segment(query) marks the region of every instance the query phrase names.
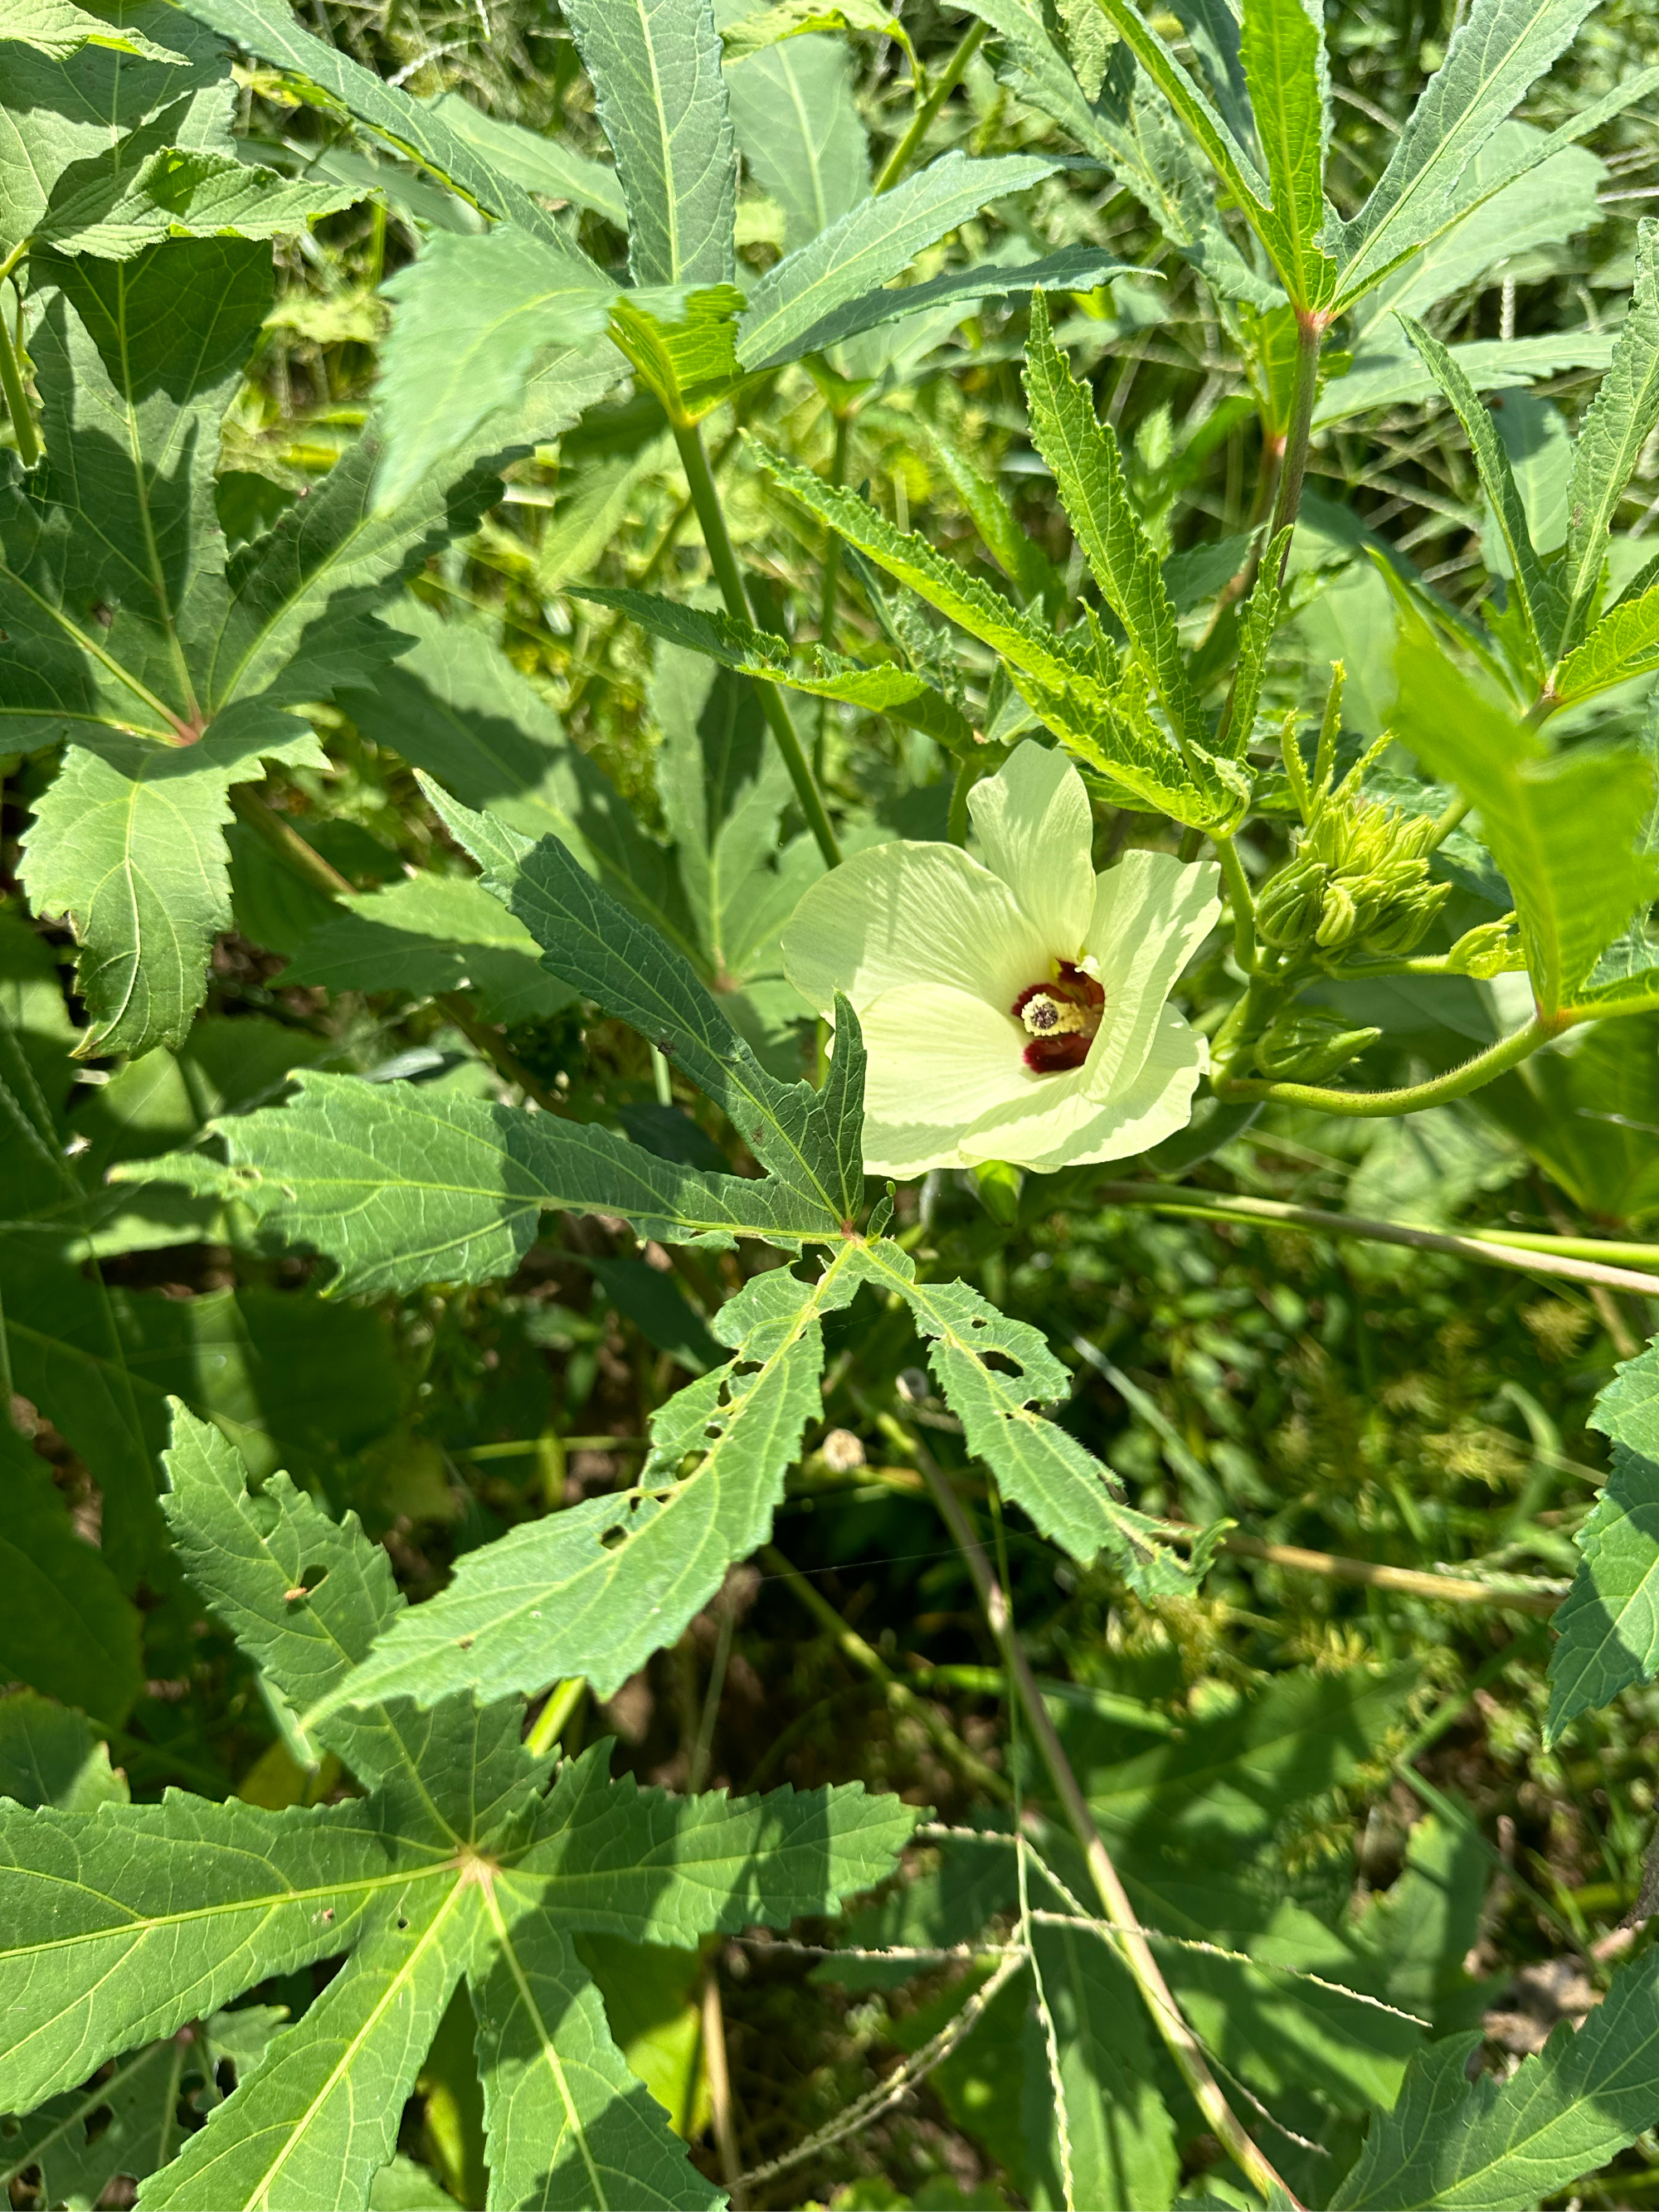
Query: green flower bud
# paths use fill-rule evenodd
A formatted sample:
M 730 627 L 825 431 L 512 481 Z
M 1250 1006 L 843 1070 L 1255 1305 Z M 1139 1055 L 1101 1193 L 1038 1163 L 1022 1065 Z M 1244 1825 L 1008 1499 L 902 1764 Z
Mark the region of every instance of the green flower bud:
M 1315 1011 L 1293 1009 L 1273 1022 L 1254 1047 L 1254 1060 L 1261 1074 L 1273 1080 L 1320 1081 L 1331 1075 L 1380 1037 L 1379 1028 L 1344 1029 L 1340 1017 Z
M 1503 973 L 1525 969 L 1525 957 L 1514 915 L 1471 928 L 1454 944 L 1447 957 L 1447 971 L 1485 980 Z
M 971 1171 L 977 1195 L 993 1219 L 1002 1226 L 1012 1226 L 1017 1222 L 1020 1194 L 1024 1179 L 1023 1170 L 1003 1161 L 988 1161 L 976 1164 Z
M 1355 933 L 1359 920 L 1352 890 L 1340 880 L 1330 882 L 1324 893 L 1320 920 L 1314 938 L 1319 947 L 1328 950 L 1346 944 Z
M 1297 859 L 1277 873 L 1262 888 L 1257 898 L 1255 917 L 1258 935 L 1269 945 L 1282 951 L 1301 950 L 1311 942 L 1319 921 L 1329 871 L 1319 860 Z
M 1375 957 L 1401 958 L 1413 951 L 1448 898 L 1453 887 L 1448 883 L 1434 884 L 1419 884 L 1389 902 L 1377 920 L 1364 931 L 1363 950 Z

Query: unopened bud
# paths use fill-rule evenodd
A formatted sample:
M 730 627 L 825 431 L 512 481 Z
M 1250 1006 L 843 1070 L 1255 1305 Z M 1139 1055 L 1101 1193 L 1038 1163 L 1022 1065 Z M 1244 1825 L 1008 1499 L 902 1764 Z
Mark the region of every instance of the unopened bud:
M 1348 885 L 1340 880 L 1331 882 L 1324 891 L 1320 920 L 1315 933 L 1315 940 L 1320 947 L 1328 950 L 1346 944 L 1353 936 L 1360 921 L 1352 892 Z
M 1379 1038 L 1382 1032 L 1376 1028 L 1345 1029 L 1337 1016 L 1304 1010 L 1291 1012 L 1273 1023 L 1254 1047 L 1254 1059 L 1258 1070 L 1269 1079 L 1319 1081 L 1332 1074 Z
M 1265 884 L 1257 898 L 1255 915 L 1257 932 L 1264 942 L 1279 951 L 1297 951 L 1310 944 L 1318 926 L 1329 871 L 1316 860 L 1294 860 Z
M 1020 1194 L 1024 1179 L 1022 1170 L 1005 1162 L 990 1161 L 976 1164 L 972 1170 L 976 1193 L 992 1218 L 1002 1226 L 1012 1226 L 1017 1222 Z
M 1483 980 L 1525 968 L 1525 957 L 1514 915 L 1471 928 L 1454 944 L 1447 956 L 1447 971 Z
M 1377 957 L 1401 958 L 1413 951 L 1449 896 L 1452 887 L 1449 883 L 1419 884 L 1389 905 L 1378 919 L 1364 931 L 1363 951 Z

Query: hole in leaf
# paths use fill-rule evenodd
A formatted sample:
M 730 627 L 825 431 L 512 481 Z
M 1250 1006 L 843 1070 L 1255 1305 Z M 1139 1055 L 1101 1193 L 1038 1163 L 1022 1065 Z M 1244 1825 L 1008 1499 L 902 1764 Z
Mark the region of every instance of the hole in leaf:
M 619 1523 L 612 1526 L 602 1533 L 599 1540 L 601 1547 L 608 1550 L 615 1550 L 626 1540 L 626 1530 L 624 1526 Z
M 1024 1374 L 1024 1368 L 1018 1362 L 1002 1352 L 993 1349 L 983 1352 L 981 1356 L 983 1365 L 994 1371 L 1018 1377 Z

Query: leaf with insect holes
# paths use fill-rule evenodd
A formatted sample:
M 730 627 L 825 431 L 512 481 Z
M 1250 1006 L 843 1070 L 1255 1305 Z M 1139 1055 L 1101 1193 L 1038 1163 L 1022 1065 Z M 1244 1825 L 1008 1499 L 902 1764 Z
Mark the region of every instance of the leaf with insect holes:
M 767 1541 L 787 1471 L 798 1457 L 805 1425 L 817 1412 L 823 1359 L 822 1316 L 844 1307 L 872 1273 L 863 1244 L 848 1244 L 811 1285 L 781 1270 L 754 1279 L 715 1316 L 713 1330 L 734 1357 L 677 1393 L 651 1419 L 651 1449 L 632 1496 L 595 1498 L 521 1526 L 500 1541 L 465 1555 L 445 1592 L 392 1622 L 367 1657 L 304 1717 L 307 1722 L 371 1698 L 408 1695 L 426 1704 L 466 1686 L 484 1697 L 535 1688 L 562 1675 L 586 1674 L 599 1697 L 610 1697 L 656 1647 L 673 1640 L 720 1587 L 728 1566 Z
M 88 45 L 167 64 L 176 64 L 180 58 L 152 42 L 138 29 L 115 23 L 73 4 L 73 0 L 0 0 L 0 42 L 21 42 L 55 61 L 65 61 Z
M 1207 1565 L 1207 1547 L 1196 1543 L 1190 1561 L 1167 1547 L 1173 1529 L 1125 1504 L 1116 1479 L 1073 1437 L 1032 1406 L 1066 1395 L 1072 1380 L 1036 1329 L 1001 1314 L 968 1284 L 920 1282 L 912 1261 L 898 1245 L 884 1241 L 868 1248 L 872 1278 L 898 1293 L 928 1345 L 928 1359 L 946 1402 L 963 1422 L 969 1450 L 987 1461 L 1006 1495 L 1021 1507 L 1043 1533 L 1085 1565 L 1104 1552 L 1143 1595 L 1192 1589 Z
M 260 1979 L 344 1957 L 328 1985 L 170 2159 L 143 2178 L 139 2204 L 188 2212 L 366 2206 L 374 2174 L 392 2158 L 406 2099 L 457 1984 L 468 1975 L 479 2017 L 494 2205 L 520 2203 L 524 2162 L 540 2155 L 535 2202 L 571 2210 L 608 2200 L 599 2175 L 628 2176 L 626 2202 L 669 2208 L 707 2208 L 712 2193 L 623 2060 L 569 1939 L 585 1930 L 691 1944 L 707 1932 L 823 1912 L 888 1874 L 917 1816 L 912 1808 L 854 1789 L 688 1802 L 607 1779 L 603 1747 L 567 1768 L 545 1797 L 549 1762 L 526 1751 L 517 1699 L 481 1709 L 464 1696 L 422 1712 L 404 1701 L 336 1721 L 336 1737 L 370 1788 L 366 1797 L 276 1813 L 171 1792 L 161 1804 L 79 1811 L 0 1804 L 0 1951 L 9 1992 L 9 2046 L 0 2059 L 0 2106 L 24 2113 L 71 2092 L 106 2059 L 176 2034 Z M 181 1414 L 169 1508 L 193 1582 L 285 1709 L 344 1666 L 398 1604 L 386 1559 L 352 1522 L 335 1524 L 285 1481 L 253 1492 L 224 1439 Z M 23 2124 L 47 2144 L 62 2106 Z

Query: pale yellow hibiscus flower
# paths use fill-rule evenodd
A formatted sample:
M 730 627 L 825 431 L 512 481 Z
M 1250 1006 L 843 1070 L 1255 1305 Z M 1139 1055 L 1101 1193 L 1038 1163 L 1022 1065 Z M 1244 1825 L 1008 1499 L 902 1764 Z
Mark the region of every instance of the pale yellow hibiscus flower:
M 969 799 L 980 859 L 951 844 L 897 841 L 862 852 L 816 883 L 783 933 L 785 969 L 803 996 L 827 1014 L 840 990 L 858 1012 L 868 1054 L 864 1150 L 868 1171 L 898 1177 L 1000 1160 L 1039 1172 L 1136 1154 L 1186 1125 L 1207 1055 L 1205 1042 L 1167 1002 L 1177 977 L 1219 915 L 1216 865 L 1184 865 L 1168 854 L 1134 850 L 1097 876 L 1091 866 L 1091 815 L 1082 779 L 1064 756 L 1028 739 Z

